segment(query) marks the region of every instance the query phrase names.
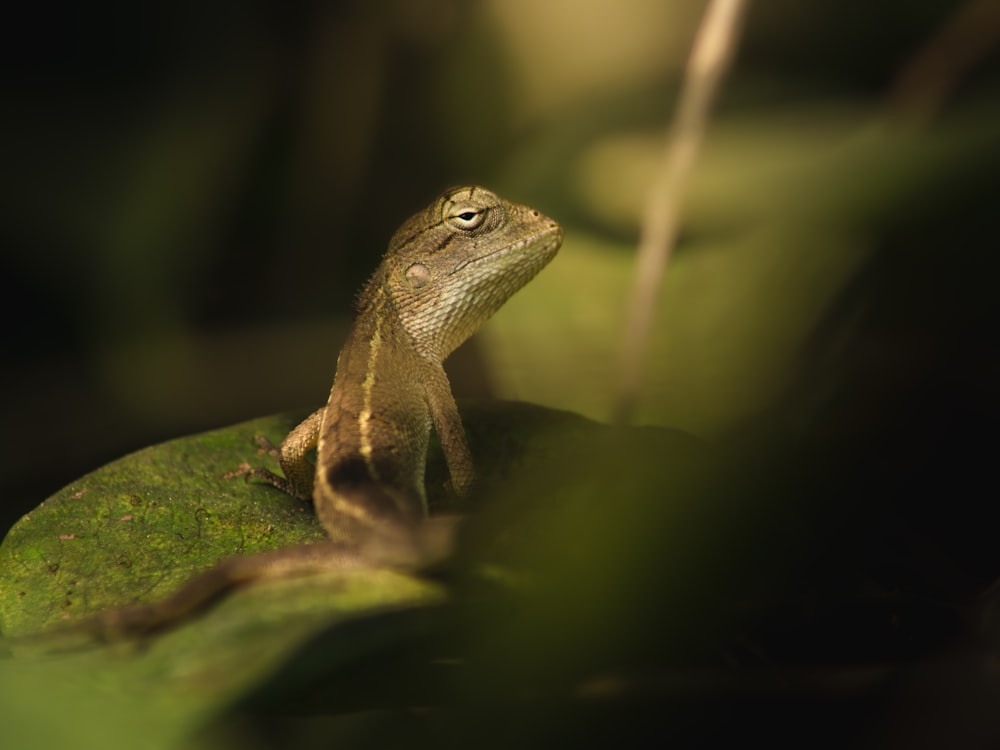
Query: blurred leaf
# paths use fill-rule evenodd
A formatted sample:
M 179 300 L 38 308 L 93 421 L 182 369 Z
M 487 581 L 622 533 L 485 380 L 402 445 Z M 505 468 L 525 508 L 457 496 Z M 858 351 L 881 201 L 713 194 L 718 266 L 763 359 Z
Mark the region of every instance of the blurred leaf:
M 1000 129 L 994 107 L 968 111 L 926 131 L 858 112 L 857 105 L 824 106 L 721 118 L 712 128 L 685 203 L 681 243 L 667 271 L 658 308 L 637 421 L 681 428 L 697 434 L 719 434 L 771 405 L 795 375 L 805 345 L 830 306 L 890 229 L 923 214 L 933 215 L 974 185 L 968 177 L 997 150 Z M 663 149 L 662 134 L 626 132 L 596 140 L 569 168 L 566 192 L 578 194 L 583 216 L 566 222 L 566 239 L 557 259 L 485 326 L 483 352 L 493 370 L 498 396 L 537 402 L 607 420 L 616 394 L 625 302 L 630 291 L 635 233 L 648 181 Z

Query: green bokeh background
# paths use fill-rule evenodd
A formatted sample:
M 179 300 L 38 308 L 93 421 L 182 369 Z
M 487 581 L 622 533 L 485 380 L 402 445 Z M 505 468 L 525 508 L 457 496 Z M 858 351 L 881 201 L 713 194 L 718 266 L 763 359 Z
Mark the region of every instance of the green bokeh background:
M 161 440 L 323 403 L 356 293 L 400 222 L 448 185 L 475 181 L 562 222 L 567 236 L 558 258 L 448 363 L 458 395 L 518 399 L 605 419 L 613 412 L 622 330 L 643 201 L 657 167 L 702 2 L 575 0 L 361 0 L 340 3 L 218 2 L 212 4 L 73 2 L 18 7 L 0 24 L 0 258 L 5 326 L 0 433 L 0 533 L 54 492 L 106 462 Z M 953 717 L 996 702 L 992 681 L 977 693 L 980 661 L 948 660 L 950 680 L 917 668 L 949 644 L 974 644 L 995 656 L 997 553 L 990 522 L 998 381 L 996 207 L 1000 201 L 1000 65 L 997 10 L 986 0 L 964 4 L 940 0 L 847 5 L 830 0 L 751 3 L 733 69 L 723 87 L 685 202 L 679 245 L 664 283 L 636 422 L 680 428 L 721 445 L 717 476 L 682 485 L 632 442 L 600 444 L 514 481 L 511 498 L 548 496 L 570 478 L 592 490 L 539 526 L 523 553 L 551 576 L 542 601 L 525 603 L 524 633 L 486 633 L 466 651 L 500 645 L 518 657 L 486 664 L 477 674 L 507 701 L 528 677 L 571 684 L 588 662 L 575 648 L 600 643 L 597 655 L 620 667 L 622 643 L 671 663 L 692 632 L 754 623 L 753 667 L 889 663 L 913 666 L 918 688 L 852 714 L 872 741 L 955 740 L 954 727 L 995 723 L 936 723 L 922 696 L 955 695 Z M 28 732 L 45 725 L 44 695 L 86 714 L 101 696 L 73 683 L 81 673 L 102 678 L 106 654 L 74 661 L 21 663 L 6 677 Z M 303 748 L 373 736 L 362 713 L 357 725 L 272 721 L 273 738 L 251 724 L 205 745 L 276 746 L 299 731 Z M 118 724 L 173 738 L 122 703 Z M 506 729 L 544 745 L 529 708 Z M 834 708 L 803 724 L 851 732 Z M 545 714 L 548 730 L 563 739 L 575 715 Z M 509 736 L 466 717 L 478 738 L 501 744 Z M 487 701 L 490 721 L 503 725 L 507 704 Z M 656 503 L 675 492 L 689 516 Z M 736 726 L 757 714 L 725 705 Z M 634 705 L 625 699 L 608 718 L 627 720 Z M 943 40 L 940 55 L 923 56 L 933 39 Z M 618 560 L 635 534 L 635 557 Z M 405 738 L 412 716 L 393 726 Z M 690 718 L 675 701 L 670 718 Z M 778 701 L 773 715 L 797 715 Z

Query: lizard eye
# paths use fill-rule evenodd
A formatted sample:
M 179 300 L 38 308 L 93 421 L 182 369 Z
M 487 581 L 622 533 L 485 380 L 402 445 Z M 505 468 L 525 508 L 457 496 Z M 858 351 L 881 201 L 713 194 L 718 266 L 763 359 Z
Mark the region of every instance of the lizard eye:
M 464 231 L 472 231 L 479 227 L 484 221 L 486 211 L 479 209 L 463 207 L 454 210 L 448 217 L 449 222 L 455 227 Z

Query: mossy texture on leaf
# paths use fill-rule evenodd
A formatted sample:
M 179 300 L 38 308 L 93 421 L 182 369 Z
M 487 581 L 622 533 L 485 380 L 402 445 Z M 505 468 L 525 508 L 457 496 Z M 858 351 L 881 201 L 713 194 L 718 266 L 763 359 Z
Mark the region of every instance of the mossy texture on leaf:
M 252 440 L 258 433 L 278 439 L 296 418 L 288 415 L 261 419 L 143 449 L 100 468 L 62 489 L 15 525 L 0 548 L 0 629 L 6 635 L 20 635 L 59 623 L 70 622 L 111 606 L 150 601 L 164 596 L 196 572 L 234 554 L 250 554 L 325 537 L 307 505 L 266 486 L 245 482 L 242 477 L 229 475 L 243 462 L 274 467 L 274 458 L 257 453 Z
M 256 434 L 277 440 L 303 415 L 293 414 L 265 418 L 147 448 L 110 463 L 62 489 L 21 520 L 0 545 L 0 619 L 7 642 L 0 638 L 0 723 L 4 745 L 26 748 L 65 746 L 110 750 L 127 747 L 166 748 L 189 746 L 193 733 L 271 673 L 317 632 L 362 613 L 395 611 L 442 600 L 442 586 L 388 570 L 339 571 L 266 583 L 236 591 L 198 617 L 153 639 L 100 645 L 89 632 L 67 628 L 106 608 L 161 599 L 221 558 L 323 540 L 326 536 L 308 505 L 268 487 L 230 474 L 244 462 L 276 469 L 276 460 L 253 447 Z M 340 654 L 363 654 L 366 646 L 341 637 Z M 39 638 L 17 638 L 47 632 Z

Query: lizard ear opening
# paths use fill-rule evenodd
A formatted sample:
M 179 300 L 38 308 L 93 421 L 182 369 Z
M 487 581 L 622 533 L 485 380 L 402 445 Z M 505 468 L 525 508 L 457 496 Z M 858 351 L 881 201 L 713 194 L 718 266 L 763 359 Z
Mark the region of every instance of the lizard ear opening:
M 415 263 L 407 268 L 405 272 L 405 279 L 412 288 L 420 288 L 426 285 L 430 280 L 431 275 L 430 270 L 426 265 L 419 263 Z

